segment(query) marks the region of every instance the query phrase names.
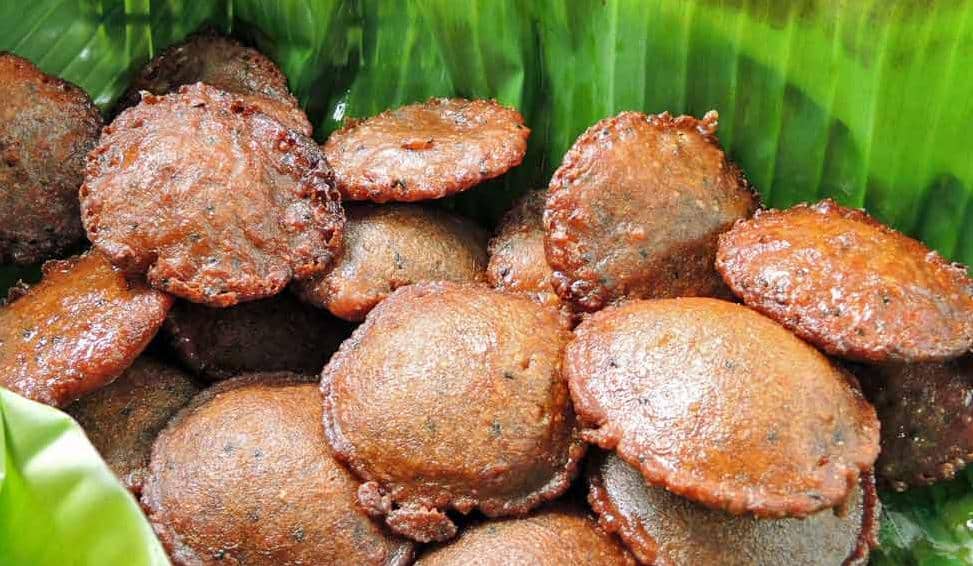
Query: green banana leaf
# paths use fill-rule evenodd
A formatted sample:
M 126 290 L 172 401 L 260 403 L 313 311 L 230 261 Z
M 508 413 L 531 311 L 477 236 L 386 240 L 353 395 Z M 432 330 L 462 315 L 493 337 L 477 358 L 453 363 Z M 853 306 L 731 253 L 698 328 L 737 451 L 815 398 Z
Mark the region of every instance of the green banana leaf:
M 492 97 L 521 109 L 533 131 L 526 163 L 507 176 L 444 202 L 491 225 L 522 191 L 543 186 L 576 136 L 596 120 L 622 110 L 702 114 L 711 108 L 720 111 L 720 139 L 772 207 L 828 197 L 862 208 L 958 261 L 973 265 L 973 147 L 966 134 L 973 121 L 973 0 L 198 0 L 0 0 L 0 47 L 30 58 L 45 70 L 81 85 L 107 113 L 135 70 L 157 51 L 202 27 L 213 27 L 254 44 L 281 65 L 322 140 L 347 116 L 367 116 L 394 106 L 434 96 Z M 45 539 L 47 563 L 112 563 L 109 552 L 126 547 L 149 564 L 158 557 L 154 541 L 127 505 L 98 505 L 80 531 L 45 530 L 42 538 L 10 535 L 13 525 L 66 524 L 78 516 L 80 502 L 121 499 L 121 487 L 104 480 L 104 468 L 92 465 L 90 447 L 66 421 L 48 427 L 54 415 L 3 393 L 6 474 L 0 487 L 0 558 L 33 556 L 32 540 Z M 973 476 L 967 474 L 953 482 L 904 494 L 884 494 L 883 548 L 874 561 L 885 564 L 956 564 L 973 562 Z M 60 487 L 74 481 L 71 495 L 61 498 L 29 464 L 32 454 L 62 454 Z M 20 278 L 36 279 L 37 269 L 0 270 L 0 287 Z M 10 417 L 38 413 L 49 419 Z M 30 505 L 6 506 L 7 501 L 30 501 Z

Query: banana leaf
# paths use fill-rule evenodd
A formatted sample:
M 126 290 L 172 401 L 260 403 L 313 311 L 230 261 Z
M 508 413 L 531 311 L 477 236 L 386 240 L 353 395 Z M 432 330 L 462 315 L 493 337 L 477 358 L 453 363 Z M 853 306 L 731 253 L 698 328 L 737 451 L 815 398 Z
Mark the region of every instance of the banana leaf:
M 622 110 L 702 114 L 712 108 L 720 112 L 720 140 L 771 206 L 780 207 L 830 196 L 845 204 L 865 208 L 885 222 L 919 238 L 951 259 L 973 265 L 973 146 L 965 132 L 973 123 L 973 0 L 208 0 L 0 0 L 0 50 L 11 50 L 85 88 L 107 114 L 139 66 L 163 48 L 199 28 L 212 27 L 256 45 L 281 66 L 323 140 L 347 117 L 367 116 L 393 106 L 437 96 L 493 97 L 520 109 L 533 131 L 526 163 L 507 176 L 443 202 L 491 226 L 519 193 L 544 185 L 575 137 L 594 121 Z M 105 497 L 120 497 L 121 486 L 81 481 L 84 474 L 102 473 L 76 464 L 88 450 L 75 428 L 41 428 L 42 419 L 11 419 L 4 413 L 6 476 L 0 486 L 0 497 L 32 502 L 0 515 L 0 532 L 61 518 L 97 484 Z M 946 564 L 969 563 L 973 557 L 973 481 L 968 473 L 953 482 L 904 494 L 884 494 L 883 549 L 874 560 L 881 563 Z M 46 531 L 49 563 L 111 563 L 107 553 L 92 562 L 85 559 L 125 544 L 139 546 L 142 556 L 155 556 L 151 538 L 131 535 L 146 528 L 122 507 L 99 506 L 103 519 L 88 522 L 84 541 L 57 530 Z M 78 481 L 73 497 L 53 498 L 20 455 L 60 449 L 63 469 Z M 28 556 L 28 543 L 10 535 L 0 540 L 0 559 Z M 20 278 L 36 278 L 36 268 L 0 269 L 0 287 Z M 11 393 L 4 393 L 5 407 L 18 405 Z M 11 435 L 26 443 L 13 453 Z M 116 525 L 129 520 L 128 532 Z

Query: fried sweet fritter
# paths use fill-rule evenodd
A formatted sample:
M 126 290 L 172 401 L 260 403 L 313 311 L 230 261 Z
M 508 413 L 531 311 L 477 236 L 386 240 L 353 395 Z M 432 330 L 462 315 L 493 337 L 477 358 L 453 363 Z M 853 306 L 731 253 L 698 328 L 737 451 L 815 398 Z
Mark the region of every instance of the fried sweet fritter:
M 614 449 L 625 461 L 637 466 L 649 482 L 710 507 L 737 514 L 750 512 L 762 517 L 803 516 L 844 503 L 861 474 L 870 471 L 879 452 L 879 424 L 874 410 L 863 397 L 854 378 L 773 321 L 741 305 L 711 298 L 684 298 L 632 302 L 596 313 L 577 327 L 575 340 L 566 347 L 564 367 L 579 418 L 587 428 L 582 437 L 608 450 Z
M 252 374 L 216 384 L 196 397 L 159 436 L 153 448 L 149 475 L 141 498 L 150 521 L 175 564 L 321 565 L 403 565 L 412 560 L 413 544 L 389 535 L 356 506 L 356 481 L 329 453 L 321 424 L 321 400 L 316 385 L 292 374 Z
M 46 74 L 26 60 L 10 53 L 0 51 L 0 263 L 32 264 L 65 252 L 80 241 L 84 234 L 79 215 L 78 190 L 83 180 L 85 157 L 97 142 L 102 122 L 99 112 L 85 92 L 72 84 Z
M 132 364 L 160 328 L 172 303 L 170 296 L 129 280 L 100 253 L 93 251 L 74 258 L 45 263 L 43 280 L 30 288 L 15 288 L 7 304 L 0 309 L 0 384 L 28 398 L 56 406 L 64 406 L 84 395 L 111 382 Z
M 482 285 L 438 282 L 403 287 L 377 306 L 332 359 L 322 374 L 327 437 L 337 455 L 365 482 L 359 491 L 359 502 L 375 516 L 382 516 L 394 531 L 422 542 L 452 538 L 457 529 L 445 512 L 450 508 L 465 514 L 477 508 L 488 516 L 520 515 L 566 491 L 584 452 L 560 367 L 563 346 L 568 337 L 555 311 L 541 306 L 524 297 L 497 292 Z
M 97 147 L 89 156 L 85 182 L 81 189 L 81 210 L 90 240 L 114 262 L 130 272 L 146 272 L 150 285 L 191 301 L 224 307 L 277 294 L 292 278 L 303 279 L 325 272 L 340 249 L 343 214 L 328 165 L 313 141 L 289 129 L 230 95 L 206 85 L 183 86 L 178 94 L 146 97 L 139 105 L 124 112 L 106 129 Z
M 862 211 L 843 208 L 829 199 L 814 205 L 799 205 L 784 211 L 769 210 L 757 214 L 752 220 L 740 223 L 721 237 L 716 266 L 730 287 L 744 302 L 792 330 L 799 336 L 834 356 L 875 363 L 940 361 L 960 356 L 973 348 L 973 281 L 961 266 L 951 264 L 919 242 L 878 223 Z

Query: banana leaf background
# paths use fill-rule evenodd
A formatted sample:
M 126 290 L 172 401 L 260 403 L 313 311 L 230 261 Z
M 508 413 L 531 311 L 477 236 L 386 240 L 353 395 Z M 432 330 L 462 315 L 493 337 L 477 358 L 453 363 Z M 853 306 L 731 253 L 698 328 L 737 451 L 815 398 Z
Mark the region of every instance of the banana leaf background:
M 0 0 L 0 45 L 85 88 L 107 116 L 135 70 L 164 47 L 203 27 L 213 27 L 255 45 L 281 66 L 323 140 L 346 116 L 368 116 L 393 106 L 437 96 L 494 97 L 521 110 L 533 130 L 527 161 L 513 173 L 444 203 L 490 224 L 526 189 L 543 186 L 576 136 L 596 120 L 623 110 L 701 114 L 713 108 L 720 112 L 720 140 L 772 207 L 831 196 L 844 204 L 865 208 L 884 221 L 919 238 L 953 260 L 973 264 L 973 118 L 973 0 L 293 0 Z M 0 564 L 165 564 L 165 559 L 137 509 L 71 420 L 58 411 L 0 393 Z M 951 482 L 905 494 L 883 494 L 882 550 L 872 559 L 876 564 L 973 564 L 973 472 Z M 20 278 L 37 279 L 37 268 L 0 270 L 0 288 Z

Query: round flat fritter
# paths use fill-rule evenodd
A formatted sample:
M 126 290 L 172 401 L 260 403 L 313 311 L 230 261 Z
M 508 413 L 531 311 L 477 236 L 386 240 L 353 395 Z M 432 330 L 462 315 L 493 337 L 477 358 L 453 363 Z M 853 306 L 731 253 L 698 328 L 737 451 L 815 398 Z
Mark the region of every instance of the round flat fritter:
M 552 178 L 544 214 L 546 257 L 554 273 L 554 287 L 561 298 L 583 311 L 594 311 L 622 299 L 729 295 L 713 267 L 718 235 L 739 219 L 749 217 L 759 203 L 739 169 L 727 160 L 715 136 L 718 115 L 711 111 L 701 121 L 685 115 L 674 119 L 667 113 L 649 116 L 633 112 L 625 112 L 591 126 L 575 143 Z
M 451 508 L 465 514 L 477 508 L 489 516 L 520 515 L 567 490 L 584 452 L 560 367 L 563 347 L 569 336 L 555 312 L 519 296 L 494 291 L 483 285 L 436 282 L 402 287 L 380 304 L 336 353 L 322 375 L 326 434 L 337 455 L 365 482 L 359 491 L 359 500 L 374 516 L 383 516 L 393 531 L 423 542 L 452 538 L 457 529 L 444 511 Z
M 881 453 L 875 468 L 879 477 L 895 490 L 902 491 L 911 486 L 921 486 L 952 478 L 973 459 L 973 355 L 943 363 L 907 364 L 872 367 L 864 371 L 863 384 L 875 406 L 882 424 Z
M 356 506 L 356 480 L 329 453 L 321 425 L 321 400 L 316 385 L 292 374 L 254 374 L 219 383 L 196 397 L 159 436 L 153 448 L 149 474 L 141 501 L 156 532 L 176 565 L 205 564 L 292 565 L 332 564 L 341 565 L 399 565 L 411 561 L 413 544 L 390 535 Z
M 957 357 L 973 348 L 973 283 L 963 267 L 949 263 L 924 245 L 881 224 L 862 211 L 843 208 L 829 199 L 814 205 L 799 205 L 784 211 L 769 210 L 757 214 L 752 220 L 740 223 L 721 237 L 716 266 L 733 291 L 746 303 L 792 330 L 799 336 L 835 356 L 874 363 L 939 361 Z
M 760 519 L 750 516 L 733 516 L 696 505 L 661 488 L 648 485 L 639 471 L 611 452 L 596 455 L 589 463 L 590 503 L 598 514 L 601 526 L 618 534 L 642 563 L 663 566 L 691 566 L 713 564 L 724 566 L 777 566 L 783 564 L 799 566 L 865 565 L 871 549 L 877 545 L 878 517 L 878 500 L 872 474 L 867 472 L 849 498 L 844 512 L 825 510 L 806 518 Z
M 0 52 L 0 183 L 0 263 L 32 264 L 65 252 L 81 240 L 84 234 L 79 214 L 78 189 L 83 181 L 85 157 L 97 142 L 102 123 L 101 116 L 86 93 L 74 85 L 44 73 L 27 60 L 6 52 Z
M 334 315 L 350 321 L 361 321 L 369 311 L 397 288 L 424 281 L 476 282 L 482 280 L 487 261 L 485 232 L 471 221 L 448 212 L 412 204 L 390 204 L 381 206 L 358 204 L 347 207 L 343 250 L 333 269 L 322 277 L 304 282 L 297 286 L 300 295 L 311 304 L 330 310 Z
M 635 565 L 631 555 L 611 536 L 607 534 L 579 509 L 564 504 L 537 512 L 529 517 L 487 521 L 464 530 L 456 540 L 429 550 L 416 562 L 416 566 L 465 566 L 473 564 L 480 566 L 563 566 L 567 565 L 606 566 Z
M 546 199 L 546 190 L 529 192 L 506 214 L 495 237 L 491 240 L 489 248 L 490 257 L 486 272 L 487 280 L 493 288 L 503 291 L 525 294 L 539 303 L 555 307 L 560 306 L 560 301 L 552 285 L 553 272 L 548 264 L 545 256 L 543 215 Z
M 114 382 L 68 406 L 65 410 L 81 425 L 90 441 L 112 470 L 127 487 L 136 493 L 140 493 L 147 474 L 150 452 L 155 438 L 176 412 L 186 405 L 199 390 L 189 376 L 178 370 L 142 356 Z
M 326 271 L 340 248 L 343 214 L 328 165 L 313 141 L 289 129 L 230 95 L 199 82 L 167 96 L 148 95 L 141 104 L 122 113 L 105 131 L 96 149 L 89 156 L 85 182 L 81 189 L 81 206 L 84 224 L 92 243 L 118 265 L 132 272 L 146 272 L 152 286 L 192 301 L 221 307 L 274 295 L 293 278 L 305 279 Z
M 178 302 L 169 313 L 166 324 L 175 352 L 185 365 L 201 376 L 211 380 L 219 380 L 249 372 L 288 371 L 309 375 L 318 374 L 342 341 L 350 335 L 353 326 L 317 309 L 303 304 L 289 293 L 282 293 L 272 298 L 246 303 L 225 309 L 216 309 L 188 302 Z
M 741 305 L 706 297 L 631 302 L 596 313 L 577 327 L 575 340 L 566 347 L 564 367 L 579 419 L 587 428 L 582 437 L 638 466 L 648 481 L 702 504 L 734 514 L 750 512 L 762 517 L 803 516 L 844 503 L 861 473 L 871 469 L 879 452 L 879 423 L 873 408 L 866 402 L 852 376 L 832 365 L 828 359 L 769 319 Z
M 50 261 L 43 266 L 43 280 L 30 288 L 22 287 L 13 290 L 7 304 L 0 309 L 0 385 L 28 398 L 55 406 L 64 406 L 116 379 L 138 356 L 160 328 L 173 301 L 165 294 L 129 280 L 103 256 L 95 251 L 66 260 Z
M 490 100 L 431 99 L 423 103 L 404 106 L 365 120 L 350 120 L 345 127 L 331 135 L 324 147 L 327 158 L 334 170 L 342 196 L 349 200 L 394 201 L 415 201 L 441 198 L 470 188 L 484 181 L 501 175 L 522 162 L 530 132 L 519 112 Z
M 227 92 L 246 96 L 248 101 L 289 127 L 310 137 L 311 125 L 298 102 L 289 91 L 286 77 L 272 61 L 256 50 L 245 46 L 233 39 L 210 32 L 192 34 L 183 42 L 170 47 L 157 56 L 142 69 L 118 104 L 119 111 L 138 104 L 144 92 L 156 95 L 162 95 L 177 91 L 181 86 L 202 82 Z

